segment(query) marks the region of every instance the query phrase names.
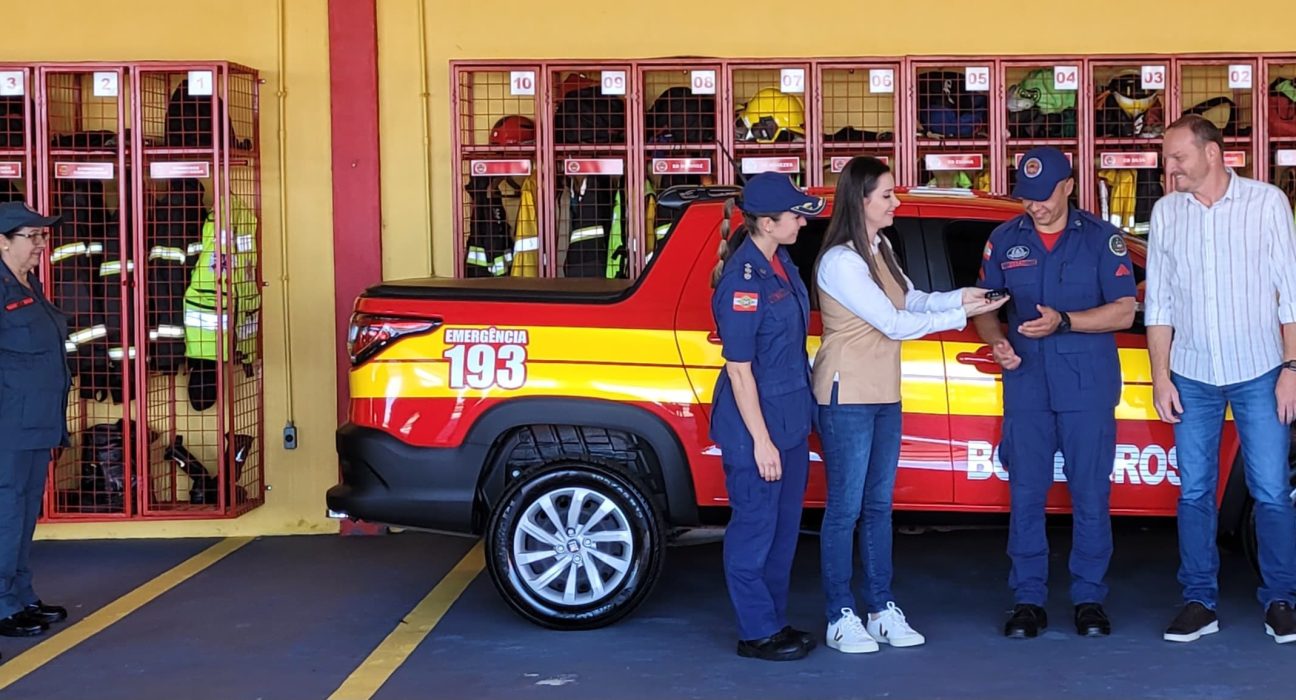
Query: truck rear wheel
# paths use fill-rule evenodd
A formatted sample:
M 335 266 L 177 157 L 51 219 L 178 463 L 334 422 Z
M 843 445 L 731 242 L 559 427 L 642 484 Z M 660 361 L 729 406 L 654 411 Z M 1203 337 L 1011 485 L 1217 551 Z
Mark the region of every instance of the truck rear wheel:
M 633 611 L 647 597 L 662 569 L 665 542 L 660 518 L 645 490 L 630 475 L 596 463 L 565 462 L 549 465 L 523 475 L 504 491 L 487 527 L 487 567 L 494 584 L 507 603 L 523 617 L 539 625 L 557 629 L 591 629 L 611 624 Z

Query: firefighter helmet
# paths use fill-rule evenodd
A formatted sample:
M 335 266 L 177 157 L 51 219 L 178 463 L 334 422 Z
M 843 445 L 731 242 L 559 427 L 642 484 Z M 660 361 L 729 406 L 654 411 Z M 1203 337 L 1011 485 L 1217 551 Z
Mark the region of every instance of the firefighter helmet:
M 502 146 L 531 145 L 535 143 L 536 135 L 534 122 L 529 118 L 517 115 L 504 116 L 496 121 L 491 130 L 489 138 L 490 145 Z
M 756 93 L 739 112 L 736 122 L 736 138 L 741 141 L 755 141 L 761 143 L 769 143 L 794 140 L 796 137 L 805 138 L 804 109 L 801 99 L 794 95 L 783 93 L 775 88 L 764 88 Z
M 1146 89 L 1142 87 L 1140 76 L 1137 71 L 1126 71 L 1113 77 L 1108 84 L 1108 89 L 1111 93 L 1122 110 L 1131 118 L 1135 118 L 1149 110 L 1153 103 L 1159 95 L 1159 91 Z

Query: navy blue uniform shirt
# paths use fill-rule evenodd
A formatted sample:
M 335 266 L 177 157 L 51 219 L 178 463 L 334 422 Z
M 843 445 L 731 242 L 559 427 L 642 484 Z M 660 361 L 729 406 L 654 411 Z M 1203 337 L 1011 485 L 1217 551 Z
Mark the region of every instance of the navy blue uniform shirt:
M 1114 408 L 1119 401 L 1122 380 L 1114 333 L 1057 332 L 1036 340 L 1020 335 L 1018 325 L 1041 317 L 1036 304 L 1067 312 L 1088 310 L 1136 294 L 1133 267 L 1120 232 L 1113 226 L 1088 212 L 1070 209 L 1067 224 L 1051 252 L 1046 249 L 1029 215 L 1022 214 L 994 229 L 984 251 L 979 286 L 989 289 L 1007 287 L 1013 295 L 1007 306 L 1008 338 L 1023 362 L 1017 369 L 1004 372 L 1004 409 L 1069 411 Z
M 776 253 L 788 278 L 784 280 L 775 273 L 770 262 L 748 236 L 729 259 L 712 296 L 712 309 L 725 360 L 735 362 L 750 362 L 760 399 L 761 408 L 771 440 L 778 449 L 793 448 L 808 437 L 812 424 L 813 400 L 810 388 L 810 367 L 806 348 L 810 311 L 808 292 L 788 253 L 781 248 Z M 753 451 L 753 441 L 739 413 L 727 371 L 722 367 L 713 396 L 710 436 L 725 452 Z
M 0 261 L 0 448 L 14 450 L 36 450 L 68 445 L 66 409 L 71 380 L 66 359 L 67 320 L 63 313 L 46 299 L 40 282 L 35 274 L 29 275 L 30 290 L 21 284 L 7 265 Z

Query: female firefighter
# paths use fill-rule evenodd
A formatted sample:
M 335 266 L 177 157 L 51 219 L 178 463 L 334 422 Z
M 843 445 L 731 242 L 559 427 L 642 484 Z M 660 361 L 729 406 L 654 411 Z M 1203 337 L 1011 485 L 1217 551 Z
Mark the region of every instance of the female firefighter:
M 66 609 L 43 604 L 33 590 L 29 554 L 53 449 L 67 446 L 66 410 L 70 380 L 66 358 L 67 318 L 46 297 L 36 271 L 49 239 L 47 227 L 57 224 L 61 217 L 44 217 L 20 201 L 0 204 L 0 365 L 0 635 L 16 637 L 38 635 L 48 630 L 50 624 L 66 619 Z
M 824 332 L 813 370 L 813 391 L 818 407 L 818 429 L 824 451 L 827 499 L 821 532 L 821 566 L 826 602 L 827 646 L 846 653 L 875 652 L 880 642 L 901 648 L 922 644 L 926 639 L 910 626 L 891 594 L 891 516 L 894 485 L 901 444 L 900 341 L 966 326 L 968 317 L 997 310 L 1006 300 L 988 301 L 985 290 L 972 288 L 931 295 L 914 289 L 882 231 L 892 226 L 897 206 L 894 178 L 886 165 L 876 158 L 855 157 L 842 170 L 834 196 L 834 209 L 816 265 L 816 284 Z M 861 589 L 867 624 L 859 617 L 851 586 L 854 536 L 857 529 L 865 582 Z
M 771 661 L 801 659 L 816 645 L 810 636 L 787 625 L 786 612 L 791 567 L 798 537 L 809 461 L 808 439 L 813 415 L 806 344 L 810 312 L 808 293 L 790 256 L 780 246 L 794 243 L 806 218 L 822 211 L 826 203 L 799 190 L 787 175 L 760 173 L 745 184 L 740 205 L 746 223 L 730 235 L 728 205 L 713 283 L 712 307 L 726 365 L 715 386 L 710 435 L 721 450 L 732 517 L 725 535 L 724 563 L 728 588 L 740 631 L 737 654 Z

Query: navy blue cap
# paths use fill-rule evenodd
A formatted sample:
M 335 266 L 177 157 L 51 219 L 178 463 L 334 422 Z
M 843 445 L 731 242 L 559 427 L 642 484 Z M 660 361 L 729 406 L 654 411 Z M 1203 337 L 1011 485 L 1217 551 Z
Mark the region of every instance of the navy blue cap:
M 1048 146 L 1031 148 L 1023 156 L 1018 167 L 1017 180 L 1012 192 L 1012 197 L 1032 201 L 1044 201 L 1051 197 L 1057 185 L 1072 175 L 1072 166 L 1064 153 L 1056 148 Z
M 23 202 L 17 201 L 0 203 L 0 233 L 10 233 L 24 227 L 35 227 L 39 228 L 53 225 L 61 221 L 62 217 L 58 215 L 50 217 L 43 216 Z
M 745 183 L 739 207 L 748 214 L 779 214 L 786 211 L 805 216 L 816 216 L 825 209 L 825 199 L 809 195 L 795 185 L 787 174 L 766 172 L 755 175 Z

